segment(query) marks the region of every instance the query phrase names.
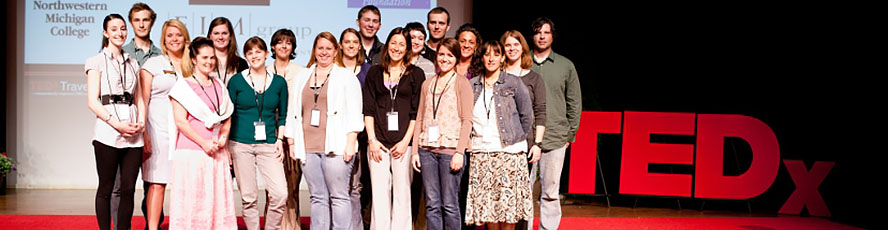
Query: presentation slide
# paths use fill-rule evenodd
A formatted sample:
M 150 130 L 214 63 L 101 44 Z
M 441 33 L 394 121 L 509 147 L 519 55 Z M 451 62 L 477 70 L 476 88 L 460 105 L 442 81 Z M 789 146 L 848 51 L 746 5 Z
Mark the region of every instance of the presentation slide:
M 365 5 L 372 4 L 380 8 L 382 12 L 381 25 L 378 35 L 382 41 L 392 28 L 403 26 L 408 22 L 425 22 L 427 12 L 437 4 L 435 0 L 349 0 L 345 1 L 267 0 L 181 0 L 177 1 L 145 1 L 157 14 L 157 20 L 154 25 L 151 36 L 152 40 L 159 44 L 160 33 L 163 22 L 169 19 L 178 19 L 187 25 L 191 37 L 206 36 L 210 21 L 217 17 L 226 17 L 233 22 L 239 48 L 248 37 L 258 36 L 269 42 L 273 33 L 280 28 L 290 28 L 297 36 L 297 56 L 296 63 L 307 64 L 312 39 L 320 32 L 328 31 L 338 36 L 344 28 L 357 28 L 355 22 L 358 10 Z M 94 55 L 99 51 L 104 17 L 111 13 L 118 13 L 126 18 L 133 1 L 118 1 L 104 0 L 85 1 L 37 0 L 26 3 L 25 12 L 25 64 L 82 64 L 87 57 Z M 130 29 L 128 40 L 135 36 Z
M 23 39 L 24 52 L 22 76 L 17 76 L 19 87 L 17 102 L 19 146 L 17 186 L 37 188 L 94 188 L 97 183 L 94 153 L 92 143 L 95 116 L 86 106 L 86 78 L 83 65 L 86 59 L 99 53 L 101 48 L 103 18 L 110 13 L 117 13 L 126 18 L 132 5 L 139 1 L 101 0 L 29 0 L 24 3 L 24 34 L 19 34 Z M 420 22 L 425 24 L 427 12 L 438 5 L 436 0 L 366 1 L 354 0 L 320 1 L 290 0 L 180 0 L 155 1 L 143 0 L 158 14 L 151 33 L 151 40 L 159 47 L 163 22 L 170 19 L 178 19 L 186 25 L 191 37 L 206 36 L 210 21 L 216 17 L 226 17 L 232 21 L 241 57 L 243 44 L 249 37 L 258 36 L 269 42 L 273 33 L 280 28 L 292 29 L 297 38 L 295 63 L 305 65 L 308 61 L 314 37 L 320 32 L 329 31 L 338 37 L 345 28 L 357 28 L 356 22 L 358 10 L 366 4 L 376 5 L 381 11 L 381 27 L 377 35 L 383 41 L 392 28 L 404 26 L 408 22 Z M 128 32 L 127 43 L 135 36 L 131 27 Z M 453 7 L 450 11 L 461 12 L 463 8 Z

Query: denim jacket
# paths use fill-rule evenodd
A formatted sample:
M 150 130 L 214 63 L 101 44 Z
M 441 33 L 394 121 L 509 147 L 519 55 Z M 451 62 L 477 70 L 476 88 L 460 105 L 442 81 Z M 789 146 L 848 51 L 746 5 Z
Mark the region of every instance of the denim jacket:
M 511 145 L 527 139 L 527 135 L 531 130 L 533 122 L 533 115 L 531 98 L 526 87 L 521 80 L 521 79 L 502 70 L 500 76 L 493 88 L 495 106 L 501 143 L 505 146 Z M 483 76 L 477 76 L 470 80 L 474 96 L 473 102 L 477 102 L 482 93 L 483 83 Z

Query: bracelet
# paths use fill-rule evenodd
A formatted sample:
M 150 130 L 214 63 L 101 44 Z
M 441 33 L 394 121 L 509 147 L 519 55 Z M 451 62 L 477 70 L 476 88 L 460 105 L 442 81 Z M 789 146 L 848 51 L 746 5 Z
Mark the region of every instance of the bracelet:
M 110 114 L 109 112 L 108 115 L 102 120 L 106 122 L 110 121 L 110 120 L 112 116 L 111 112 Z

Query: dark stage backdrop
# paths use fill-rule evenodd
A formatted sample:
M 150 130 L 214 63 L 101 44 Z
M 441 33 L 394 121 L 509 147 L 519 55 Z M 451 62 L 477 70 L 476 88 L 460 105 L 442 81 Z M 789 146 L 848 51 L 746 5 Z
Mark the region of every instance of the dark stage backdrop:
M 682 112 L 704 114 L 739 114 L 754 117 L 769 125 L 779 139 L 781 160 L 803 160 L 809 170 L 814 161 L 833 161 L 837 163 L 818 189 L 836 221 L 859 226 L 872 226 L 874 214 L 869 211 L 882 209 L 872 201 L 881 199 L 873 189 L 876 161 L 872 159 L 886 151 L 869 141 L 881 139 L 873 137 L 884 125 L 869 119 L 877 114 L 872 106 L 885 104 L 876 102 L 878 85 L 872 79 L 886 76 L 863 70 L 877 61 L 861 54 L 877 52 L 864 40 L 872 38 L 872 15 L 848 9 L 844 6 L 776 4 L 730 3 L 671 5 L 614 5 L 595 3 L 580 5 L 575 1 L 511 1 L 507 4 L 475 1 L 473 21 L 485 40 L 498 39 L 505 30 L 518 29 L 532 42 L 530 23 L 537 17 L 546 16 L 555 21 L 556 33 L 554 51 L 571 59 L 577 68 L 582 88 L 584 111 L 627 111 Z M 750 201 L 754 211 L 776 213 L 796 187 L 782 162 L 776 180 L 768 191 Z M 615 195 L 618 191 L 621 144 L 621 134 L 602 134 L 599 151 L 609 192 Z M 729 140 L 737 149 L 735 154 L 726 147 L 725 168 L 727 175 L 742 173 L 749 165 L 751 155 L 744 141 Z M 712 209 L 733 209 L 747 211 L 744 201 L 709 202 L 706 206 Z M 662 139 L 669 143 L 693 144 L 694 138 L 677 137 Z M 693 167 L 672 167 L 675 173 L 693 174 Z M 567 162 L 561 191 L 567 193 Z M 632 200 L 636 197 L 617 194 L 615 200 Z M 453 31 L 461 25 L 452 25 Z

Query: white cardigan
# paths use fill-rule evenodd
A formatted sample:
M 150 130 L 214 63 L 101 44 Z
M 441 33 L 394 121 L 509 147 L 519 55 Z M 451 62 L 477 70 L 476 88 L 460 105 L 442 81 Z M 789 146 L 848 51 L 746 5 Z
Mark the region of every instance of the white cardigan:
M 352 71 L 335 65 L 331 70 L 327 87 L 327 114 L 325 146 L 325 152 L 337 155 L 344 155 L 346 144 L 347 134 L 351 132 L 361 132 L 364 128 L 362 109 L 362 92 L 360 83 Z M 291 157 L 304 160 L 305 154 L 302 109 L 302 90 L 317 66 L 314 65 L 298 72 L 289 91 L 289 96 L 285 137 L 292 138 L 295 151 L 291 152 Z M 357 144 L 355 144 L 353 151 L 357 151 Z

